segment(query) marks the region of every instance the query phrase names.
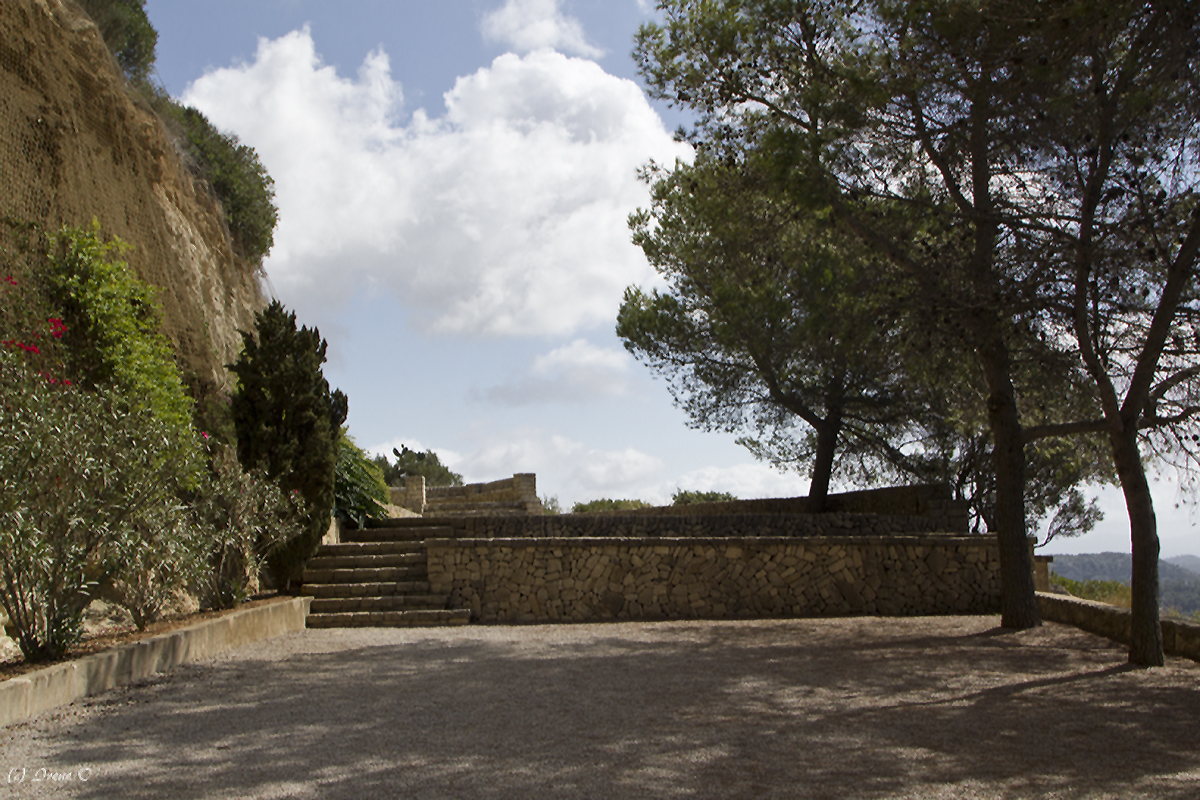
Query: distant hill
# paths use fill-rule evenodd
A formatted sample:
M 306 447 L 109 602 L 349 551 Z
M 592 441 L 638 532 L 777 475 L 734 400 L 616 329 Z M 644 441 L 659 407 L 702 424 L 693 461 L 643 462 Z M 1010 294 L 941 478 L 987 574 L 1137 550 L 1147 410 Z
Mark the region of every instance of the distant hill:
M 1131 554 L 1106 552 L 1097 554 L 1055 555 L 1051 567 L 1052 571 L 1066 578 L 1079 581 L 1090 580 L 1114 580 L 1126 583 L 1130 583 L 1132 572 Z M 1189 582 L 1200 581 L 1200 574 L 1175 563 L 1171 560 L 1159 560 L 1159 581 L 1178 580 Z M 1191 558 L 1200 563 L 1200 558 L 1193 556 L 1182 557 Z
M 1200 576 L 1200 556 L 1192 555 L 1181 555 L 1166 559 L 1166 561 L 1190 571 Z
M 1189 614 L 1200 611 L 1200 573 L 1188 569 L 1183 565 L 1194 565 L 1200 570 L 1200 558 L 1193 556 L 1181 556 L 1159 561 L 1160 604 L 1165 608 L 1170 608 Z M 1050 569 L 1058 575 L 1076 581 L 1105 580 L 1127 584 L 1131 581 L 1132 563 L 1130 553 L 1108 553 L 1093 554 L 1055 555 Z

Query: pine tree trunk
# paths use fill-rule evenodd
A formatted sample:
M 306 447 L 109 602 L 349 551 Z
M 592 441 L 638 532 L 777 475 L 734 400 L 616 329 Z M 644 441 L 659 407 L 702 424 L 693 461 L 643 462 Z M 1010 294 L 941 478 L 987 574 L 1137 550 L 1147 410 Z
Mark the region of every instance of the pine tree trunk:
M 989 421 L 994 443 L 993 458 L 996 487 L 994 518 L 999 549 L 1002 588 L 1001 611 L 1001 625 L 1006 628 L 1027 629 L 1041 624 L 1033 576 L 1033 562 L 1026 533 L 1024 501 L 1024 474 L 1025 460 L 1022 433 L 1014 391 L 1009 375 L 1007 353 L 1001 345 L 980 353 L 991 392 L 988 402 Z
M 821 513 L 825 510 L 838 438 L 840 433 L 840 409 L 831 412 L 823 425 L 817 426 L 817 442 L 808 497 L 810 513 Z
M 1138 449 L 1136 429 L 1130 426 L 1127 432 L 1111 436 L 1115 464 L 1125 499 L 1131 532 L 1132 574 L 1131 632 L 1129 662 L 1141 666 L 1163 666 L 1164 656 L 1159 611 L 1158 565 L 1160 549 L 1152 498 Z

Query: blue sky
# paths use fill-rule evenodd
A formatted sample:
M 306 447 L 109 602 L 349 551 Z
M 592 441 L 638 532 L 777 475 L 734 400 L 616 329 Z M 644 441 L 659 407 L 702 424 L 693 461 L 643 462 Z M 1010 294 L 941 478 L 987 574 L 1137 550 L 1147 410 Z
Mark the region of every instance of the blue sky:
M 657 278 L 629 239 L 625 217 L 648 199 L 635 171 L 651 159 L 667 163 L 691 154 L 670 135 L 687 117 L 647 100 L 630 56 L 634 32 L 654 14 L 647 0 L 360 0 L 337 4 L 315 0 L 147 0 L 146 9 L 159 34 L 157 72 L 170 92 L 255 148 L 275 181 L 281 217 L 275 247 L 265 263 L 271 291 L 330 342 L 326 377 L 350 396 L 349 429 L 360 445 L 380 453 L 400 445 L 432 449 L 469 480 L 492 480 L 520 472 L 537 472 L 539 492 L 569 504 L 600 497 L 633 497 L 665 503 L 676 488 L 731 491 L 741 498 L 806 494 L 808 478 L 757 463 L 729 434 L 692 431 L 663 384 L 626 354 L 612 330 L 624 287 L 653 285 Z M 1198 551 L 1194 528 L 1168 475 L 1156 491 L 1164 556 Z M 1108 517 L 1096 532 L 1049 548 L 1058 552 L 1129 551 L 1128 530 L 1119 493 L 1108 489 L 1100 496 Z

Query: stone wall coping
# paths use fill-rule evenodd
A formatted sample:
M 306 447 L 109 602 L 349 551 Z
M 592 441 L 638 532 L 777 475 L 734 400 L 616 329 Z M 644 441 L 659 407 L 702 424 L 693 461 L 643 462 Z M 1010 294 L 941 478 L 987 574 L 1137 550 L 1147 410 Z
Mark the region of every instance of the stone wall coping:
M 164 673 L 181 664 L 210 657 L 225 650 L 291 632 L 303 630 L 312 597 L 294 597 L 241 610 L 74 660 L 60 663 L 0 682 L 0 728 L 52 708 L 160 673 Z
M 1038 592 L 1037 597 L 1042 619 L 1071 625 L 1125 644 L 1130 641 L 1131 610 L 1108 604 L 1055 593 Z M 1181 620 L 1164 619 L 1160 622 L 1165 653 L 1200 661 L 1200 624 Z
M 993 535 L 971 535 L 959 536 L 934 533 L 923 535 L 911 535 L 779 536 L 681 537 L 522 537 L 500 538 L 432 538 L 424 540 L 423 545 L 429 549 L 467 548 L 472 547 L 580 547 L 623 546 L 646 547 L 671 546 L 681 547 L 751 545 L 866 545 L 921 546 L 974 545 L 999 546 Z

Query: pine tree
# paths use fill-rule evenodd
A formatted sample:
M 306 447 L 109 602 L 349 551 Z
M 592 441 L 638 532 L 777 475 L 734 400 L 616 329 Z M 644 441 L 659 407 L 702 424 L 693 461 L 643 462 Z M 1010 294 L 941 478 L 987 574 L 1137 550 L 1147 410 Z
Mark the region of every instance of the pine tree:
M 333 501 L 338 438 L 349 407 L 346 396 L 338 390 L 331 392 L 322 372 L 327 345 L 316 328 L 296 327 L 295 312 L 287 312 L 279 301 L 274 301 L 256 316 L 256 332 L 242 332 L 244 347 L 238 362 L 230 367 L 240 383 L 232 399 L 232 412 L 238 440 L 238 459 L 246 470 L 261 469 L 286 492 L 300 492 L 309 507 L 308 525 L 303 535 L 279 546 L 268 554 L 268 568 L 278 587 L 288 591 L 299 584 L 304 562 L 314 553 L 330 523 Z

